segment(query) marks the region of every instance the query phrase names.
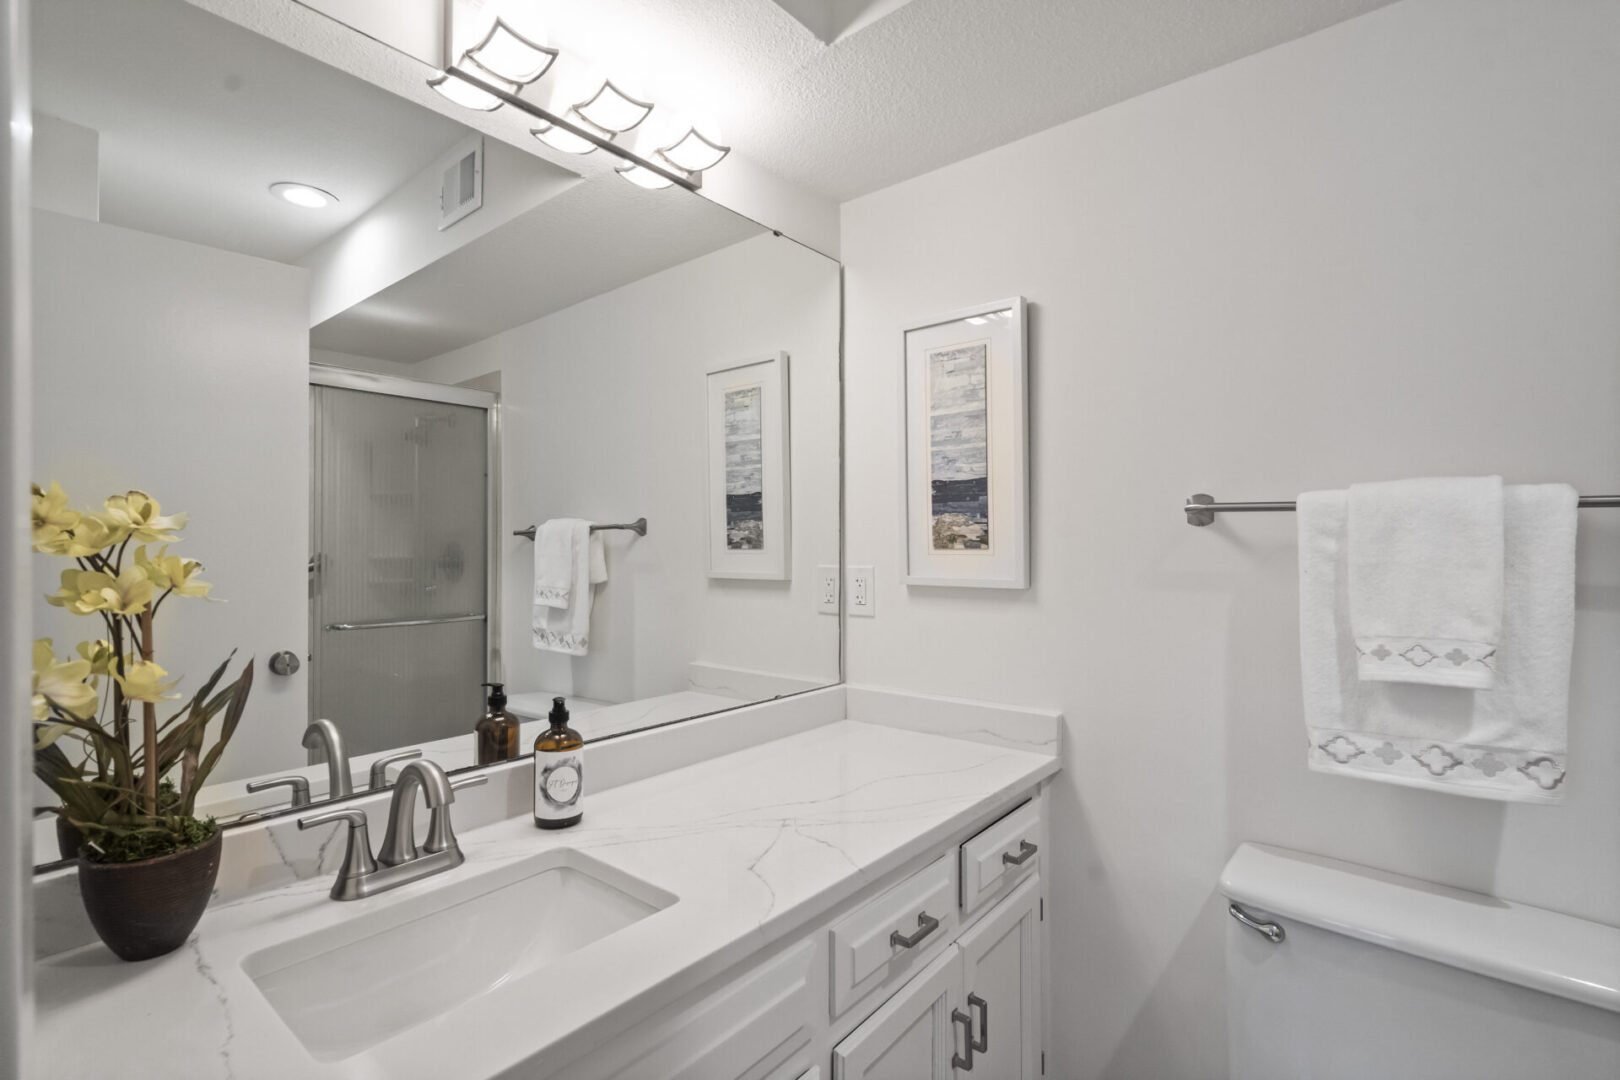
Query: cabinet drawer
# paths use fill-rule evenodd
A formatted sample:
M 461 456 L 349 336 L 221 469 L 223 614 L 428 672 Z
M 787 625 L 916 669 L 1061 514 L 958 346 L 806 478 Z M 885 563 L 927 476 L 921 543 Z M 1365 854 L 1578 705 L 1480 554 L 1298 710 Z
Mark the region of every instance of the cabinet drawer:
M 960 848 L 961 897 L 963 913 L 974 911 L 1037 864 L 1040 839 L 1041 812 L 1039 799 L 1033 799 L 964 842 Z
M 954 861 L 948 853 L 836 923 L 831 930 L 831 992 L 833 1017 L 837 1017 L 870 992 L 894 978 L 907 977 L 916 967 L 916 960 L 931 952 L 934 946 L 951 939 L 958 923 Z

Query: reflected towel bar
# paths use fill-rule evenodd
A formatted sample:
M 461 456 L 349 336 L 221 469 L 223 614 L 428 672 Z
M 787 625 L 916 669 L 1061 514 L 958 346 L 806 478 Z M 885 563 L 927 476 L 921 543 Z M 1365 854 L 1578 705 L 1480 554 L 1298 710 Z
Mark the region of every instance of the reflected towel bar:
M 608 530 L 626 530 L 635 532 L 638 536 L 645 536 L 647 531 L 647 520 L 644 516 L 631 523 L 596 524 L 590 525 L 591 533 Z M 530 526 L 526 528 L 514 531 L 512 535 L 532 540 L 536 538 L 537 526 Z
M 1295 512 L 1297 503 L 1290 501 L 1216 503 L 1211 495 L 1201 493 L 1190 496 L 1184 506 L 1188 524 L 1201 527 L 1212 524 L 1216 513 L 1261 512 Z M 1581 496 L 1577 504 L 1582 508 L 1620 508 L 1620 495 Z

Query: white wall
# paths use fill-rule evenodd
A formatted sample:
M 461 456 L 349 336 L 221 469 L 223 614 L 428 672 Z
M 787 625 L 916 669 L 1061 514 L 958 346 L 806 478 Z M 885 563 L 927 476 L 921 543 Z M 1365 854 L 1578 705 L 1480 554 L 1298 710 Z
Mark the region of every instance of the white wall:
M 816 564 L 838 561 L 838 265 L 786 239 L 761 235 L 419 365 L 420 377 L 451 384 L 499 370 L 502 399 L 504 505 L 502 647 L 510 692 L 545 688 L 615 702 L 684 689 L 691 660 L 835 682 L 838 672 L 837 619 L 814 611 L 813 572 Z M 792 582 L 709 580 L 707 575 L 706 369 L 777 353 L 791 354 Z M 534 547 L 509 532 L 556 516 L 618 522 L 643 516 L 649 520 L 649 535 L 609 534 L 609 582 L 597 591 L 590 656 L 575 659 L 534 650 L 529 629 Z
M 1207 529 L 1188 528 L 1178 507 L 1195 490 L 1230 499 L 1278 499 L 1359 479 L 1500 472 L 1511 481 L 1566 480 L 1588 494 L 1620 488 L 1620 4 L 1518 0 L 1410 0 L 845 205 L 842 242 L 846 268 L 849 561 L 878 564 L 877 619 L 849 621 L 850 681 L 1060 708 L 1071 725 L 1055 806 L 1054 1077 L 1215 1077 L 1224 1073 L 1223 906 L 1213 895 L 1220 866 L 1242 839 L 1285 844 L 1620 925 L 1620 512 L 1582 512 L 1568 802 L 1561 807 L 1511 806 L 1308 773 L 1300 715 L 1293 517 L 1237 515 Z M 906 588 L 899 583 L 898 329 L 905 321 L 1012 294 L 1030 298 L 1034 587 L 1020 594 Z
M 329 350 L 310 348 L 308 358 L 311 363 L 404 378 L 421 378 L 416 365 L 380 358 Z
M 31 160 L 31 199 L 34 207 L 99 221 L 99 133 L 93 129 L 46 114 L 35 113 L 33 117 L 34 135 Z
M 235 647 L 238 663 L 255 656 L 259 663 L 249 710 L 212 781 L 304 763 L 300 740 L 307 710 L 305 676 L 272 676 L 265 661 L 281 648 L 307 656 L 308 448 L 308 273 L 298 268 L 40 210 L 34 212 L 35 369 L 33 477 L 42 484 L 59 480 L 77 508 L 97 506 L 107 495 L 134 487 L 151 492 L 168 512 L 187 511 L 192 519 L 174 553 L 202 560 L 220 605 L 182 599 L 166 604 L 157 621 L 157 660 L 171 673 L 186 676 L 179 691 L 190 694 Z M 40 596 L 55 590 L 66 559 L 35 555 L 33 585 L 36 634 L 55 637 L 59 653 L 85 638 L 101 636 L 100 622 L 48 607 Z

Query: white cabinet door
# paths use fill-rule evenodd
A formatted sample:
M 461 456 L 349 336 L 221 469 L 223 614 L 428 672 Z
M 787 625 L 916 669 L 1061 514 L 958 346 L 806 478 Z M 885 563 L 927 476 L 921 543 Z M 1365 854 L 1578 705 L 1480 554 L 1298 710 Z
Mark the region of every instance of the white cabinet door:
M 1040 1026 L 1042 1011 L 1039 936 L 1039 876 L 1025 880 L 958 940 L 963 962 L 964 1011 L 971 1017 L 974 1047 L 970 1076 L 974 1080 L 1035 1080 L 1040 1074 Z
M 834 1080 L 953 1080 L 952 1058 L 963 1038 L 964 1022 L 952 1023 L 952 1011 L 958 1002 L 962 977 L 962 962 L 960 950 L 953 944 L 833 1049 Z

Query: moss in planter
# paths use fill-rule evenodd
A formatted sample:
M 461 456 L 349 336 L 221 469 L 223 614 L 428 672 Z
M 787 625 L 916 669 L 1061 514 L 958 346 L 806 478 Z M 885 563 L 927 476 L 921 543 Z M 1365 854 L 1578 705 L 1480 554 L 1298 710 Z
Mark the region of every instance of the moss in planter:
M 178 813 L 181 801 L 172 784 L 165 779 L 158 791 L 158 815 L 133 819 L 126 822 L 89 825 L 82 830 L 87 838 L 80 854 L 90 861 L 101 864 L 117 864 L 135 862 L 171 854 L 198 846 L 210 840 L 218 829 L 214 818 L 200 819 Z

